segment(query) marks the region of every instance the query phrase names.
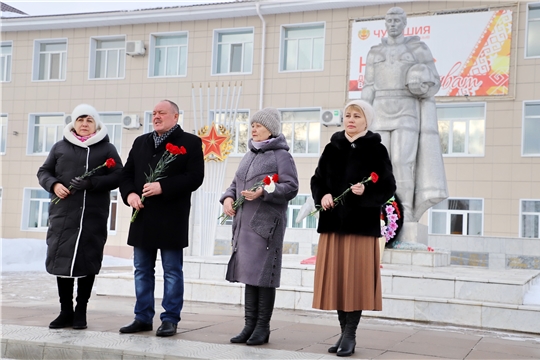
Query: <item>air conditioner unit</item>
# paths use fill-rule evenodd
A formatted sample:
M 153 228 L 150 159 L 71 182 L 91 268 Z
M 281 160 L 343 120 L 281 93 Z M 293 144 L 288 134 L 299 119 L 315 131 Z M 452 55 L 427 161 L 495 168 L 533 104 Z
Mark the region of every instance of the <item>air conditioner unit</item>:
M 139 121 L 139 116 L 135 114 L 131 115 L 124 115 L 123 119 L 122 120 L 123 127 L 126 129 L 138 129 L 141 125 Z
M 320 121 L 322 125 L 329 126 L 341 126 L 343 118 L 342 117 L 342 111 L 340 110 L 323 110 L 321 113 Z
M 139 40 L 135 41 L 126 41 L 126 45 L 125 50 L 127 55 L 134 56 L 140 56 L 145 54 L 145 49 L 144 42 Z
M 65 114 L 64 117 L 64 122 L 66 125 L 70 123 L 71 123 L 72 119 L 71 114 Z

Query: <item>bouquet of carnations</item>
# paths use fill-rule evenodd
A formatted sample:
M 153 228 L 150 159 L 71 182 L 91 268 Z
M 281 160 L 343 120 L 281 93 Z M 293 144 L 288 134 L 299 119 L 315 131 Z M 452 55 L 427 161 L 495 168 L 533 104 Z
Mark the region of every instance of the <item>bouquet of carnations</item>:
M 336 205 L 340 204 L 347 193 L 351 191 L 351 190 L 352 184 L 350 188 L 349 186 L 342 194 L 333 199 L 334 205 Z M 378 180 L 379 176 L 374 172 L 372 172 L 368 178 L 361 181 L 358 183 L 363 184 L 371 181 L 375 184 Z M 316 205 L 316 210 L 315 210 L 308 214 L 308 216 L 313 216 L 323 209 L 321 205 Z
M 108 158 L 105 162 L 92 170 L 84 173 L 84 174 L 78 177 L 81 179 L 83 179 L 91 176 L 98 170 L 103 167 L 112 168 L 117 165 L 113 158 Z M 62 199 L 58 196 L 51 200 L 52 205 L 53 204 L 58 204 Z M 72 184 L 67 189 L 71 191 L 73 188 Z
M 271 176 L 267 175 L 264 179 L 260 181 L 255 183 L 248 191 L 256 191 L 259 187 L 263 187 L 268 193 L 273 193 L 275 190 L 275 184 L 280 179 L 277 173 Z M 243 204 L 245 200 L 245 196 L 241 195 L 238 199 L 233 202 L 232 206 L 235 211 Z M 223 213 L 219 216 L 218 220 L 222 220 L 219 222 L 223 225 L 229 217 L 227 214 Z
M 147 175 L 146 173 L 146 183 L 149 183 L 157 181 L 166 177 L 162 175 L 168 167 L 169 164 L 175 159 L 177 155 L 183 155 L 187 153 L 187 152 L 183 145 L 179 147 L 170 143 L 166 143 L 166 150 L 156 165 L 155 169 L 150 168 L 150 173 Z M 130 221 L 132 224 L 135 220 L 140 210 L 136 210 L 132 216 Z M 144 202 L 145 198 L 143 195 L 141 198 L 141 202 Z

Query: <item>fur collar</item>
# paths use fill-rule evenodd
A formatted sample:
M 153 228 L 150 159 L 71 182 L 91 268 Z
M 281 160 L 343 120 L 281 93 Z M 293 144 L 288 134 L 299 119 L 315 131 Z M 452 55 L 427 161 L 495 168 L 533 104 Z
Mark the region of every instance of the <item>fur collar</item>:
M 74 128 L 72 123 L 68 123 L 64 128 L 63 134 L 65 140 L 73 144 L 82 148 L 88 148 L 88 147 L 98 143 L 107 137 L 108 132 L 107 127 L 102 124 L 100 128 L 95 135 L 84 142 L 80 141 L 72 132 Z

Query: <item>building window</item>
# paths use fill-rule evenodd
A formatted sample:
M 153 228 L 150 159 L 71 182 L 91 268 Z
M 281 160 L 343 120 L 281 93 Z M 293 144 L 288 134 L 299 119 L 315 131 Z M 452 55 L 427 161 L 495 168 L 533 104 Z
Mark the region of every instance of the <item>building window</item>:
M 34 43 L 33 80 L 66 80 L 67 45 L 67 39 L 48 39 L 46 40 L 35 40 Z
M 290 148 L 290 152 L 295 155 L 304 154 L 319 154 L 320 140 L 320 134 L 321 130 L 320 125 L 320 109 L 307 109 L 305 110 L 281 110 L 282 122 L 282 132 L 286 139 Z
M 7 131 L 7 123 L 8 119 L 6 114 L 0 114 L 0 154 L 3 154 L 2 155 L 6 153 Z
M 540 238 L 540 200 L 521 200 L 521 214 L 520 218 L 521 222 L 520 231 L 520 236 L 527 238 Z
M 299 228 L 316 229 L 317 225 L 316 217 L 310 216 L 305 217 L 300 223 L 296 223 L 296 219 L 301 208 L 304 204 L 310 195 L 298 195 L 290 201 L 288 206 L 287 213 L 287 227 L 292 228 Z
M 434 234 L 472 235 L 483 235 L 483 199 L 468 199 L 450 198 L 444 200 L 430 209 L 429 233 Z
M 123 78 L 125 73 L 125 37 L 118 37 L 116 38 L 91 38 L 90 79 L 108 79 Z
M 540 3 L 533 3 L 528 5 L 527 12 L 527 27 L 526 36 L 525 57 L 540 57 Z
M 235 123 L 236 125 L 234 134 L 232 132 L 233 147 L 232 154 L 245 154 L 248 150 L 248 140 L 250 137 L 251 129 L 249 125 L 249 110 L 236 110 L 236 116 Z M 220 113 L 216 122 L 214 111 L 210 111 L 209 116 L 210 116 L 210 120 L 215 122 L 218 124 L 222 124 L 230 117 L 234 116 L 234 114 L 230 114 Z
M 39 230 L 46 231 L 48 226 L 48 212 L 50 200 L 50 194 L 46 191 L 42 189 L 30 188 L 25 188 L 23 198 L 24 203 L 23 207 L 22 226 L 22 230 Z
M 528 103 L 524 103 L 524 108 L 523 112 L 524 114 L 522 130 L 523 131 L 522 150 L 522 155 L 527 156 L 540 156 L 540 102 L 530 102 Z
M 485 145 L 485 103 L 477 103 L 475 104 L 461 104 L 437 105 L 438 126 L 443 156 L 483 156 Z
M 110 193 L 109 217 L 108 220 L 108 229 L 109 233 L 116 233 L 117 226 L 117 222 L 118 200 L 118 190 L 111 190 Z
M 145 111 L 144 115 L 143 130 L 144 133 L 149 133 L 153 131 L 153 123 L 152 125 L 153 112 L 151 111 Z M 179 110 L 179 117 L 177 122 L 182 128 L 183 126 L 183 115 L 184 111 L 183 110 Z
M 240 29 L 218 30 L 214 31 L 213 64 L 213 74 L 231 74 L 252 73 L 253 49 L 253 39 L 254 33 L 252 28 L 247 29 Z
M 7 82 L 11 81 L 11 75 L 12 53 L 12 42 L 1 42 L 0 45 L 0 82 Z
M 187 33 L 171 33 L 169 34 L 152 34 L 150 38 L 150 52 L 149 67 L 150 77 L 163 77 L 167 76 L 171 77 L 176 76 L 186 76 L 187 70 L 187 61 L 188 39 Z
M 293 25 L 286 25 L 282 27 L 281 38 L 281 58 L 280 71 L 287 71 L 323 70 L 324 61 L 325 23 L 319 23 L 317 24 Z
M 46 155 L 51 149 L 54 144 L 61 139 L 62 139 L 64 126 L 65 126 L 63 114 L 29 114 L 29 139 L 27 147 L 27 154 L 33 154 Z
M 115 146 L 119 154 L 121 153 L 122 135 L 122 113 L 99 113 L 101 122 L 103 122 L 107 128 L 110 142 Z

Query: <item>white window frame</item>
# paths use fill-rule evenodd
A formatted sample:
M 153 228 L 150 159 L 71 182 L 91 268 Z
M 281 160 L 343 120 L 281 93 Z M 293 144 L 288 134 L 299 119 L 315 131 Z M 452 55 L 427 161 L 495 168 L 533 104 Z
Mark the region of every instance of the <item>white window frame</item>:
M 301 23 L 281 25 L 280 34 L 279 58 L 278 67 L 279 72 L 317 72 L 324 71 L 325 63 L 326 34 L 326 21 L 320 22 Z M 316 37 L 312 37 L 312 45 L 311 68 L 309 69 L 298 69 L 298 55 L 296 59 L 297 63 L 296 69 L 285 69 L 286 65 L 285 52 L 285 43 L 287 40 L 285 37 L 285 31 L 288 29 L 300 28 L 305 27 L 312 27 L 317 25 L 322 25 L 323 29 L 323 34 L 322 39 L 323 43 L 322 60 L 321 58 L 322 68 L 320 69 L 313 69 L 313 62 L 314 56 L 313 51 L 314 49 L 313 44 L 313 40 Z M 299 49 L 297 46 L 297 51 Z
M 540 238 L 540 228 L 536 230 L 539 234 L 539 238 L 531 237 L 525 237 L 523 233 L 523 217 L 524 215 L 535 216 L 538 218 L 539 226 L 540 227 L 540 212 L 523 212 L 523 202 L 529 201 L 530 202 L 540 202 L 540 199 L 520 199 L 519 206 L 519 237 L 529 239 L 536 239 Z
M 525 32 L 524 53 L 524 57 L 525 59 L 529 59 L 540 58 L 540 54 L 532 56 L 529 56 L 527 52 L 528 52 L 528 48 L 529 28 L 529 23 L 533 21 L 540 21 L 540 19 L 530 20 L 529 19 L 529 12 L 532 7 L 536 8 L 540 8 L 540 2 L 533 2 L 527 4 L 526 15 L 526 28 Z M 540 34 L 538 34 L 539 38 L 540 40 Z
M 8 119 L 8 114 L 4 113 L 0 113 L 0 118 L 5 118 L 5 124 L 2 124 L 2 122 L 0 122 L 0 155 L 4 155 L 6 154 L 7 144 L 7 139 Z
M 21 230 L 24 231 L 42 232 L 46 232 L 49 226 L 45 226 L 30 227 L 28 223 L 30 215 L 30 201 L 38 201 L 40 211 L 38 211 L 38 224 L 40 224 L 43 219 L 41 216 L 44 207 L 48 208 L 51 200 L 50 194 L 42 188 L 29 188 L 25 187 L 23 190 L 23 201 L 21 221 Z M 34 190 L 43 191 L 49 195 L 45 198 L 39 198 L 31 199 L 31 192 Z M 47 221 L 48 224 L 48 218 Z
M 0 58 L 5 58 L 5 63 L 6 65 L 4 69 L 0 68 L 0 83 L 7 82 L 11 82 L 12 77 L 13 53 L 13 41 L 2 41 L 0 44 L 1 47 L 8 46 L 10 46 L 11 50 L 11 53 L 7 55 L 1 55 L 0 53 Z M 8 73 L 8 69 L 9 67 L 9 71 Z
M 305 197 L 306 201 L 312 194 L 297 194 L 297 196 L 292 200 L 288 202 L 287 213 L 287 223 L 286 228 L 303 229 L 316 229 L 318 221 L 315 217 L 306 216 L 302 221 L 300 226 L 291 226 L 296 223 L 296 217 L 293 210 L 300 210 L 304 204 L 300 204 L 294 205 L 290 203 L 299 197 Z M 307 227 L 308 218 L 314 219 L 314 227 Z
M 188 60 L 189 48 L 189 31 L 183 31 L 181 32 L 151 33 L 149 41 L 149 53 L 148 76 L 150 78 L 157 78 L 180 77 L 187 77 Z M 180 62 L 180 48 L 185 48 L 185 52 L 186 56 L 184 69 L 181 69 L 184 73 L 175 75 L 155 75 L 154 71 L 156 52 L 156 39 L 160 37 L 179 37 L 184 35 L 186 38 L 186 45 L 165 46 L 168 50 L 168 48 L 177 47 L 179 50 L 179 56 L 177 60 Z M 165 65 L 166 70 L 167 65 Z
M 63 130 L 65 126 L 65 113 L 30 113 L 28 119 L 28 129 L 27 146 L 26 155 L 34 156 L 33 155 L 39 156 L 48 155 L 49 151 L 34 152 L 33 146 L 34 146 L 35 135 L 35 131 L 36 127 L 35 122 L 36 117 L 58 116 L 62 118 L 61 122 L 57 124 L 53 125 L 46 125 L 43 127 L 56 127 L 55 138 L 53 144 L 62 139 Z M 46 134 L 41 134 L 44 136 Z
M 40 82 L 49 81 L 66 81 L 67 64 L 67 60 L 68 38 L 58 38 L 56 39 L 38 39 L 34 40 L 33 66 L 32 73 L 32 81 Z M 44 79 L 39 79 L 40 75 L 40 61 L 42 52 L 49 55 L 49 66 L 50 64 L 50 55 L 55 54 L 60 54 L 60 68 L 59 73 L 61 74 L 59 79 L 50 79 L 50 65 L 46 70 L 48 74 Z M 64 42 L 67 48 L 63 51 L 43 52 L 40 49 L 41 45 L 44 44 L 61 43 L 59 42 Z
M 122 120 L 124 116 L 123 112 L 115 111 L 105 111 L 103 112 L 99 112 L 101 122 L 107 127 L 109 139 L 110 143 L 115 146 L 119 155 L 121 154 L 122 142 L 123 138 L 122 134 L 123 124 Z M 105 122 L 103 116 L 108 116 L 106 115 L 116 116 L 118 115 L 120 119 L 118 123 L 109 123 Z M 115 135 L 119 132 L 119 138 L 118 145 L 115 141 Z
M 316 153 L 312 153 L 308 152 L 303 153 L 295 152 L 294 147 L 294 128 L 293 131 L 291 140 L 290 142 L 287 138 L 287 142 L 290 148 L 289 152 L 295 157 L 319 157 L 321 152 L 321 140 L 322 126 L 320 123 L 320 114 L 322 110 L 320 107 L 311 107 L 307 108 L 279 108 L 280 113 L 282 117 L 281 128 L 282 130 L 284 124 L 293 123 L 300 123 L 304 121 L 287 121 L 283 120 L 283 112 L 292 112 L 315 111 L 319 111 L 319 116 L 312 121 L 308 121 L 308 127 L 310 123 L 315 123 L 319 124 L 319 139 Z M 309 150 L 309 134 L 308 132 L 306 142 L 306 149 Z
M 484 217 L 485 215 L 484 211 L 485 203 L 483 198 L 459 197 L 450 197 L 445 200 L 451 201 L 452 200 L 472 200 L 481 201 L 482 205 L 482 210 L 475 210 L 439 209 L 430 208 L 428 214 L 428 233 L 433 235 L 432 222 L 433 212 L 446 213 L 446 228 L 444 234 L 436 233 L 442 235 L 448 235 L 471 236 L 483 236 L 483 233 L 485 221 Z M 467 230 L 468 224 L 467 214 L 481 214 L 481 229 L 480 234 L 466 234 Z M 465 233 L 459 234 L 450 234 L 451 220 L 451 215 L 463 215 L 463 229 Z
M 119 201 L 120 197 L 120 192 L 118 188 L 110 191 L 109 214 L 107 221 L 107 226 L 108 234 L 113 235 L 117 234 L 118 224 Z M 112 216 L 114 210 L 115 217 Z M 114 199 L 114 195 L 116 195 L 116 199 Z
M 469 132 L 471 119 L 444 119 L 444 121 L 449 121 L 450 123 L 448 135 L 448 153 L 442 153 L 443 157 L 485 157 L 486 141 L 486 118 L 487 104 L 484 102 L 475 102 L 471 103 L 459 103 L 437 104 L 437 108 L 444 108 L 467 107 L 476 107 L 483 106 L 484 111 L 483 120 L 483 150 L 481 154 L 469 154 L 469 142 L 470 134 Z M 452 152 L 453 132 L 453 122 L 466 122 L 465 144 L 464 145 L 465 151 L 461 153 L 462 152 Z M 438 121 L 443 121 L 443 119 L 438 119 Z M 477 118 L 472 120 L 478 120 Z
M 89 80 L 102 80 L 121 79 L 125 79 L 126 65 L 126 58 L 125 49 L 126 35 L 116 35 L 112 36 L 108 36 L 90 37 L 90 50 L 89 67 L 89 71 L 88 75 Z M 124 41 L 124 48 L 108 49 L 111 50 L 119 50 L 118 60 L 123 57 L 123 70 L 121 67 L 120 61 L 118 61 L 117 68 L 117 77 L 96 77 L 96 56 L 98 51 L 97 46 L 98 42 L 103 41 L 113 41 L 118 40 Z
M 143 128 L 143 134 L 152 132 L 153 130 L 152 119 L 153 115 L 153 111 L 145 111 L 144 113 Z M 184 112 L 184 110 L 179 110 L 179 117 L 177 123 L 179 125 L 183 128 Z
M 212 69 L 211 76 L 232 75 L 244 75 L 253 74 L 254 53 L 255 54 L 254 44 L 255 34 L 254 27 L 243 27 L 241 28 L 234 28 L 218 29 L 214 29 L 213 33 L 212 60 Z M 244 61 L 246 46 L 249 42 L 245 42 L 241 43 L 242 45 L 241 68 L 242 70 L 238 72 L 230 72 L 231 62 L 229 61 L 228 72 L 217 72 L 219 62 L 218 55 L 218 48 L 220 44 L 218 43 L 219 35 L 222 34 L 229 34 L 248 33 L 250 32 L 253 37 L 251 43 L 252 47 L 251 62 L 250 71 L 245 71 L 245 65 Z M 229 52 L 229 60 L 230 60 L 230 50 Z
M 522 128 L 521 149 L 521 156 L 524 157 L 538 157 L 540 156 L 540 152 L 538 153 L 527 154 L 524 152 L 525 136 L 527 130 L 525 126 L 525 121 L 526 119 L 525 114 L 525 110 L 527 105 L 535 105 L 540 106 L 540 100 L 536 100 L 538 101 L 523 101 L 522 116 Z M 533 116 L 528 118 L 538 119 L 536 120 L 540 123 L 540 116 Z M 540 134 L 538 134 L 538 137 L 540 141 Z
M 244 122 L 247 126 L 247 135 L 246 148 L 246 152 L 238 152 L 238 141 L 241 129 L 238 125 L 238 121 L 236 121 L 235 132 L 233 140 L 233 148 L 231 152 L 230 156 L 236 157 L 245 155 L 248 150 L 247 143 L 251 137 L 250 114 L 250 109 L 237 109 L 236 114 L 237 115 L 240 113 L 247 114 L 247 120 Z M 208 114 L 209 120 L 212 123 L 215 119 L 215 110 L 210 110 Z M 220 113 L 225 116 L 224 110 Z M 234 116 L 234 114 L 232 113 L 227 116 Z

